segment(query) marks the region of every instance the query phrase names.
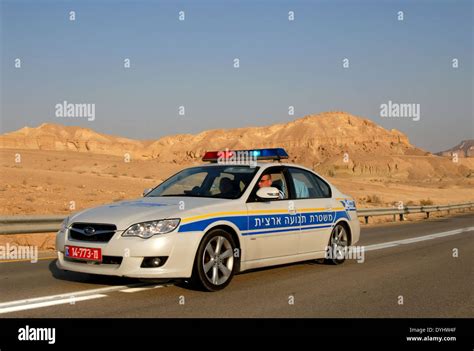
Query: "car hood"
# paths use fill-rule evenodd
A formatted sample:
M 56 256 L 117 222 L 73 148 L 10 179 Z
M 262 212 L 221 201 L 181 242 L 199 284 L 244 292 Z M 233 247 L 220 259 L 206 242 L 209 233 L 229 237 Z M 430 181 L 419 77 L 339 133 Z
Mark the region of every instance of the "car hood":
M 188 212 L 196 208 L 196 207 L 214 205 L 218 206 L 229 201 L 224 199 L 183 197 L 145 197 L 140 199 L 122 201 L 93 208 L 82 211 L 70 217 L 69 224 L 76 222 L 97 223 L 104 223 L 115 224 L 118 230 L 126 230 L 130 225 L 141 222 L 170 218 L 182 218 Z

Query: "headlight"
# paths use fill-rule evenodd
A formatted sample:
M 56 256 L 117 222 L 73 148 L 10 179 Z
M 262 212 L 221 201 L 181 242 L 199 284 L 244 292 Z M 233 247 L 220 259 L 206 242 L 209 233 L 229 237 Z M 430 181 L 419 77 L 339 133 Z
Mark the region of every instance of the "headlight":
M 66 231 L 68 226 L 69 216 L 65 218 L 62 222 L 60 226 L 59 232 L 60 230 L 60 232 L 64 232 Z
M 166 219 L 162 220 L 138 223 L 131 226 L 121 235 L 124 236 L 137 236 L 143 238 L 149 238 L 157 234 L 163 234 L 168 233 L 176 229 L 180 222 L 180 219 Z

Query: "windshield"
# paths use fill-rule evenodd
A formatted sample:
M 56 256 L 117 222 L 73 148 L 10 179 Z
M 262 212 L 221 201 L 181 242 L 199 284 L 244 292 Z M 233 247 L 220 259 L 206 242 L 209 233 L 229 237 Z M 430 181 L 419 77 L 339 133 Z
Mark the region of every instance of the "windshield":
M 239 198 L 249 185 L 258 170 L 258 167 L 240 166 L 230 166 L 212 166 L 188 168 L 171 177 L 147 194 L 146 197 L 171 196 L 210 197 L 216 198 L 235 199 Z

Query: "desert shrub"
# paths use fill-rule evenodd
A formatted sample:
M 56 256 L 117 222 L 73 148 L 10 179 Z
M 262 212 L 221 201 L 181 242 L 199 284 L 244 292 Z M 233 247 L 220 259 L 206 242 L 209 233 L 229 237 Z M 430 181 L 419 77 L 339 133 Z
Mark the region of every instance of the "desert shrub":
M 433 205 L 433 201 L 430 199 L 424 199 L 420 200 L 420 205 L 423 206 L 428 206 Z
M 378 204 L 382 202 L 381 198 L 377 195 L 373 194 L 375 195 L 371 195 L 367 196 L 367 198 L 366 202 L 369 203 Z

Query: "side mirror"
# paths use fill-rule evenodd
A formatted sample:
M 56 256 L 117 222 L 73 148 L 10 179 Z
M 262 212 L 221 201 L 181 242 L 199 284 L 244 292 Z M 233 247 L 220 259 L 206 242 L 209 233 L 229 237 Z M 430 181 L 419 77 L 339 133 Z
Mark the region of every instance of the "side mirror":
M 154 189 L 152 188 L 146 188 L 145 190 L 144 188 L 143 195 L 142 193 L 143 197 L 144 197 Z
M 278 199 L 279 197 L 279 191 L 277 188 L 273 187 L 263 187 L 259 189 L 256 194 L 257 196 L 258 197 L 262 199 Z

